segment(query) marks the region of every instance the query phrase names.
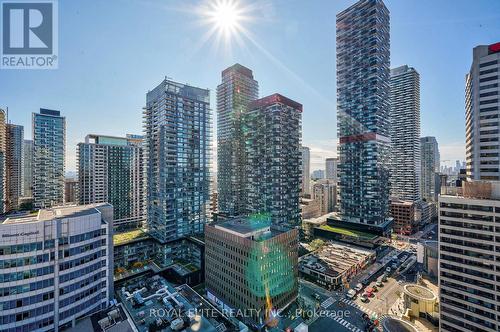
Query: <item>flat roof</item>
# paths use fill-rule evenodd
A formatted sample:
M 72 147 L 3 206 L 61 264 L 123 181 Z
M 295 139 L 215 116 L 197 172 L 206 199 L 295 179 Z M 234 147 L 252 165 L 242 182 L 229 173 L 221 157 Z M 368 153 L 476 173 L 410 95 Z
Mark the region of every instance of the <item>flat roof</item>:
M 58 218 L 78 217 L 83 216 L 91 215 L 99 212 L 97 208 L 111 205 L 107 203 L 98 203 L 100 204 L 79 205 L 61 206 L 48 209 L 43 209 L 38 211 L 38 213 L 34 214 L 25 215 L 9 217 L 3 221 L 3 224 L 7 224 L 24 223 L 46 221 Z
M 337 277 L 347 271 L 354 266 L 364 263 L 369 257 L 375 254 L 375 251 L 357 248 L 347 245 L 340 244 L 332 242 L 327 242 L 321 249 L 308 255 L 303 257 L 300 261 L 300 265 L 306 267 L 311 270 L 319 272 L 333 277 Z
M 150 236 L 142 229 L 135 229 L 137 230 L 132 230 L 127 232 L 119 233 L 113 235 L 113 244 L 116 246 L 122 245 L 128 243 L 141 239 L 147 238 Z
M 324 225 L 317 227 L 323 230 L 343 235 L 350 236 L 356 238 L 372 240 L 378 237 L 377 235 L 349 229 L 345 228 L 338 227 L 334 227 L 327 225 Z

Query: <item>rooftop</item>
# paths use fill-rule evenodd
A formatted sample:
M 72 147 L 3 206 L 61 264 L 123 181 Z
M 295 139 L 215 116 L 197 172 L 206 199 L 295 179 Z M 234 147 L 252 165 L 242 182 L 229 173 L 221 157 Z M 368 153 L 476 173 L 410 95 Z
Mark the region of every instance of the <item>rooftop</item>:
M 429 289 L 425 287 L 415 284 L 408 284 L 404 286 L 404 292 L 413 297 L 413 298 L 417 298 L 419 299 L 432 301 L 437 299 L 437 296 Z
M 146 238 L 149 236 L 145 231 L 141 229 L 136 229 L 138 230 L 132 230 L 127 232 L 119 233 L 113 235 L 113 242 L 114 246 L 117 246 L 132 242 L 138 240 Z
M 187 285 L 175 287 L 163 278 L 157 275 L 150 278 L 138 277 L 127 281 L 117 288 L 117 296 L 132 319 L 138 331 L 143 332 L 154 330 L 159 330 L 168 332 L 181 330 L 186 331 L 210 332 L 223 331 L 236 331 L 235 326 L 229 321 L 214 307 Z
M 247 217 L 237 217 L 223 221 L 213 226 L 216 228 L 223 230 L 235 235 L 247 238 L 252 238 L 252 240 L 259 241 L 267 239 L 283 232 L 271 226 L 271 221 L 270 217 L 264 214 L 257 214 Z
M 99 213 L 99 208 L 105 207 L 107 206 L 111 207 L 111 205 L 107 203 L 98 203 L 100 204 L 78 205 L 73 205 L 56 207 L 48 209 L 43 209 L 38 211 L 38 213 L 35 213 L 9 217 L 3 221 L 3 224 L 25 223 L 34 222 L 46 221 L 55 219 L 68 218 L 72 218 L 90 215 L 94 214 Z
M 333 227 L 328 225 L 324 225 L 317 227 L 320 228 L 320 229 L 339 234 L 352 237 L 358 239 L 373 240 L 378 237 L 377 236 L 377 235 L 349 229 L 337 227 Z
M 311 270 L 314 270 L 333 277 L 339 276 L 355 266 L 361 265 L 366 262 L 369 258 L 375 254 L 375 252 L 371 250 L 361 249 L 352 246 L 340 244 L 332 242 L 329 242 L 317 251 L 303 257 L 300 261 L 300 266 L 305 267 Z

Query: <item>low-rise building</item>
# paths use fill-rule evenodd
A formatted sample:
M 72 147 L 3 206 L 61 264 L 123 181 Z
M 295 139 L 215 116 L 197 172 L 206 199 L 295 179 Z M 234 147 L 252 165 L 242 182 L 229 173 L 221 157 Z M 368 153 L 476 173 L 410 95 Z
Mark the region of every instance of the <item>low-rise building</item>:
M 321 203 L 320 199 L 302 198 L 300 200 L 300 206 L 302 219 L 306 219 L 315 218 L 321 216 Z
M 0 223 L 0 302 L 1 314 L 0 331 L 55 331 L 72 326 L 76 319 L 104 309 L 113 297 L 113 250 L 112 235 L 113 207 L 108 203 L 94 205 L 70 206 L 41 210 L 37 213 L 8 218 Z
M 366 266 L 374 261 L 376 257 L 375 251 L 357 248 L 353 246 L 339 244 L 332 242 L 328 242 L 323 247 L 316 251 L 300 258 L 299 269 L 302 276 L 330 289 L 335 289 L 345 284 L 355 275 L 362 271 Z
M 244 321 L 259 329 L 272 323 L 271 309 L 284 309 L 298 297 L 298 229 L 285 229 L 272 226 L 270 218 L 261 216 L 250 218 L 235 218 L 213 225 L 207 225 L 205 229 L 205 282 L 208 298 L 221 309 L 226 310 L 236 309 L 249 311 Z
M 393 231 L 398 234 L 406 235 L 410 235 L 414 233 L 416 229 L 415 214 L 415 203 L 411 201 L 407 201 L 396 199 L 391 199 L 390 204 L 390 214 L 394 221 L 393 226 Z

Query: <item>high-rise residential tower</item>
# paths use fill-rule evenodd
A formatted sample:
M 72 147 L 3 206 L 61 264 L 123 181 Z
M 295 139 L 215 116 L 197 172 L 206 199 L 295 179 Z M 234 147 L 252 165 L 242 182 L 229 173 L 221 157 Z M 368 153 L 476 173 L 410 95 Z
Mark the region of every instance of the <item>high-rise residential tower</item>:
M 492 45 L 481 45 L 473 48 L 473 61 L 469 72 L 466 76 L 465 102 L 466 128 L 466 174 L 469 179 L 480 180 L 500 180 L 500 125 L 498 119 L 500 115 L 500 42 Z
M 339 146 L 338 144 L 339 165 L 340 213 L 343 221 L 353 222 L 364 226 L 388 229 L 390 224 L 389 214 L 389 191 L 390 115 L 389 89 L 390 73 L 390 55 L 389 12 L 382 0 L 361 0 L 338 14 L 336 18 L 337 30 L 336 44 L 337 50 L 337 101 Z
M 440 165 L 440 155 L 437 141 L 435 137 L 428 136 L 420 138 L 421 150 L 421 197 L 427 201 L 436 201 L 439 192 L 439 188 L 436 188 L 436 173 L 439 173 Z
M 258 98 L 258 83 L 254 78 L 251 70 L 239 64 L 235 64 L 222 72 L 222 82 L 217 88 L 217 112 L 218 116 L 217 123 L 217 165 L 218 207 L 219 213 L 233 216 L 245 213 L 246 197 L 245 151 L 244 132 L 242 117 L 247 109 L 248 103 Z
M 123 137 L 114 137 L 103 135 L 87 135 L 84 143 L 79 143 L 77 147 L 78 177 L 78 197 L 76 201 L 80 204 L 102 203 L 107 202 L 113 205 L 114 211 L 114 220 L 113 225 L 116 232 L 124 231 L 141 227 L 145 218 L 145 201 L 144 164 L 142 141 L 142 137 L 131 136 Z M 66 186 L 70 185 L 67 180 Z
M 2 109 L 0 109 L 0 214 L 5 212 L 6 188 L 6 169 L 5 165 L 6 161 L 6 146 L 7 148 L 6 139 L 6 127 L 7 117 L 6 112 Z
M 23 182 L 23 197 L 32 197 L 33 181 L 33 140 L 24 140 L 23 163 L 24 170 L 23 177 L 24 175 Z
M 23 150 L 24 130 L 23 126 L 11 124 L 6 124 L 6 139 L 7 143 L 6 164 L 6 211 L 10 211 L 19 209 L 19 200 L 23 192 L 23 175 L 24 171 L 23 166 Z
M 392 145 L 391 160 L 391 195 L 398 199 L 416 202 L 421 201 L 420 180 L 421 168 L 420 151 L 420 79 L 419 74 L 414 68 L 404 65 L 391 70 L 390 90 L 391 110 L 391 141 Z
M 209 207 L 211 122 L 211 116 L 209 100 L 209 90 L 186 85 L 166 79 L 146 95 L 146 106 L 144 110 L 145 150 L 147 161 L 147 221 L 149 229 L 152 235 L 162 242 L 174 240 L 196 233 L 203 233 Z
M 338 158 L 326 158 L 325 163 L 325 178 L 328 180 L 332 180 L 335 184 L 338 180 Z
M 65 117 L 61 116 L 60 111 L 45 109 L 40 109 L 40 113 L 33 113 L 32 123 L 33 127 L 33 195 L 35 208 L 47 208 L 64 203 L 64 185 L 66 130 L 66 124 Z
M 496 181 L 474 181 L 463 183 L 462 190 L 457 194 L 456 190 L 448 194 L 439 195 L 439 254 L 440 326 L 439 331 L 447 332 L 470 331 L 483 331 L 494 332 L 500 330 L 500 312 L 499 308 L 500 270 L 498 264 L 500 260 L 500 229 L 497 225 L 500 217 L 500 183 Z
M 301 173 L 302 178 L 301 185 L 301 194 L 304 195 L 309 195 L 311 194 L 310 181 L 311 176 L 310 171 L 310 151 L 309 147 L 302 146 L 300 149 L 301 151 L 301 169 L 302 175 Z
M 279 94 L 273 94 L 250 103 L 243 120 L 245 127 L 247 177 L 246 181 L 247 187 L 247 212 L 254 214 L 264 214 L 269 215 L 273 224 L 292 226 L 300 226 L 300 210 L 299 203 L 301 174 L 300 169 L 300 150 L 302 105 Z

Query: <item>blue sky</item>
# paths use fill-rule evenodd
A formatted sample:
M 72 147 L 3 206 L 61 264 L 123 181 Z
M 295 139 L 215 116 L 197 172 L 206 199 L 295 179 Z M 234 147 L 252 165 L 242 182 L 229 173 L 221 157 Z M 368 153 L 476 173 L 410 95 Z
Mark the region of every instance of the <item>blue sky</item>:
M 251 40 L 243 36 L 241 46 L 233 41 L 231 52 L 217 45 L 215 38 L 201 42 L 210 25 L 202 24 L 196 9 L 210 0 L 134 0 L 106 1 L 60 0 L 59 5 L 59 70 L 0 70 L 0 107 L 9 107 L 11 123 L 24 125 L 26 138 L 31 137 L 31 114 L 41 107 L 61 110 L 67 119 L 67 170 L 75 170 L 76 145 L 89 133 L 120 135 L 142 132 L 141 112 L 145 102 L 145 94 L 167 76 L 179 81 L 212 90 L 211 104 L 215 114 L 215 89 L 220 80 L 220 71 L 236 62 L 251 68 L 260 85 L 260 96 L 279 92 L 303 104 L 303 143 L 312 149 L 312 169 L 323 167 L 324 158 L 336 155 L 335 14 L 356 1 L 336 0 L 239 0 L 242 7 L 254 4 L 248 15 L 255 18 L 242 23 L 251 34 Z M 437 136 L 443 159 L 464 159 L 464 77 L 470 66 L 473 46 L 500 42 L 500 0 L 386 0 L 386 5 L 391 13 L 391 67 L 407 64 L 417 69 L 421 76 L 421 134 Z

